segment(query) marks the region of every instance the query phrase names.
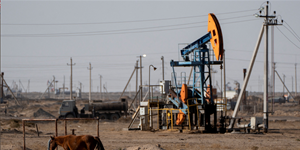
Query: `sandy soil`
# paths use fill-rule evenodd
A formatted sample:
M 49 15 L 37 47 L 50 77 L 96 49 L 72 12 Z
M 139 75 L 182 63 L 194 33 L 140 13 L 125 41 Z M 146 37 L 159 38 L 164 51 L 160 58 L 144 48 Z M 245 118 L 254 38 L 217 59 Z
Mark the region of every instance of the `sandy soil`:
M 187 150 L 210 149 L 248 149 L 252 150 L 265 149 L 275 150 L 278 149 L 300 149 L 300 120 L 299 113 L 300 107 L 293 104 L 275 106 L 276 110 L 273 116 L 270 114 L 269 132 L 265 133 L 235 134 L 231 133 L 219 134 L 207 134 L 198 132 L 194 130 L 192 131 L 184 130 L 181 134 L 177 130 L 171 131 L 162 130 L 152 131 L 127 131 L 123 129 L 128 127 L 129 123 L 128 119 L 121 119 L 115 122 L 107 121 L 100 121 L 100 138 L 106 150 L 121 150 L 125 149 L 132 150 L 144 149 L 151 150 L 157 150 L 161 149 L 170 150 Z M 16 107 L 10 107 L 9 115 L 5 116 L 1 111 L 0 115 L 1 123 L 1 137 L 0 135 L 1 150 L 19 150 L 23 149 L 23 137 L 21 121 L 22 118 L 34 118 L 34 113 L 38 111 L 44 114 L 36 116 L 36 118 L 51 118 L 50 114 L 56 117 L 58 116 L 57 112 L 60 102 L 54 101 L 41 102 L 40 100 L 35 102 L 32 102 L 22 108 Z M 48 140 L 50 136 L 55 134 L 55 126 L 54 122 L 35 122 L 35 123 L 26 123 L 26 148 L 29 150 L 35 150 L 46 149 Z M 70 129 L 75 129 L 75 134 L 78 135 L 88 134 L 96 136 L 96 121 L 68 121 L 68 134 L 71 133 Z M 58 127 L 58 131 L 59 135 L 64 135 L 64 122 L 59 122 Z M 239 114 L 245 118 L 244 123 L 249 122 L 249 116 L 254 116 L 247 114 Z M 39 136 L 37 135 L 36 124 L 39 130 Z M 263 114 L 253 114 L 259 117 Z M 44 111 L 39 110 L 41 107 Z

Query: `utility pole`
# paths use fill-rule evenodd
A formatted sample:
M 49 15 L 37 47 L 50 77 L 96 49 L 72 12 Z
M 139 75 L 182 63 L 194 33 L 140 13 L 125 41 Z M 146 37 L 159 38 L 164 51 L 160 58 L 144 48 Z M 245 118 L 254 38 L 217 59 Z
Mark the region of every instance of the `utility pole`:
M 272 82 L 271 86 L 271 90 L 272 106 L 272 115 L 274 112 L 274 105 L 275 89 L 275 69 L 274 54 L 274 26 L 271 26 L 271 67 L 272 65 L 271 72 L 272 72 L 271 77 Z
M 79 82 L 80 87 L 78 96 L 80 97 L 78 98 L 82 98 L 82 84 L 83 83 Z
M 265 53 L 264 58 L 265 56 L 264 67 L 264 88 L 263 103 L 264 105 L 263 110 L 264 114 L 263 112 L 264 126 L 265 124 L 264 130 L 265 134 L 268 130 L 268 67 L 269 69 L 268 65 L 269 61 L 268 60 L 268 32 L 269 28 L 268 24 L 269 20 L 269 14 L 268 5 L 266 5 L 265 8 L 265 20 L 264 25 L 265 31 L 264 29 L 265 35 Z
M 294 89 L 294 87 L 293 76 L 291 76 L 292 78 L 292 93 Z
M 246 96 L 246 92 L 244 92 L 243 95 L 243 104 L 246 105 L 247 105 Z M 245 67 L 243 70 L 243 79 L 244 81 L 246 76 L 247 70 Z M 245 106 L 244 107 L 245 109 Z M 244 109 L 243 108 L 243 110 L 244 110 Z
M 54 86 L 54 93 L 55 91 L 55 76 L 53 74 L 53 78 L 54 84 L 53 82 Z
M 276 11 L 275 10 L 273 15 L 269 15 L 269 10 L 268 5 L 269 7 L 269 1 L 267 1 L 267 5 L 264 8 L 265 12 L 265 16 L 261 15 L 258 17 L 265 18 L 264 22 L 265 42 L 265 53 L 264 58 L 265 56 L 264 67 L 264 94 L 263 99 L 264 105 L 263 109 L 264 107 L 263 113 L 264 111 L 264 131 L 265 133 L 268 132 L 268 114 L 269 116 L 268 109 L 268 68 L 269 70 L 268 62 L 269 64 L 268 57 L 268 34 L 269 26 L 282 25 L 277 23 L 276 15 Z
M 274 113 L 274 104 L 275 90 L 275 74 L 276 64 L 274 61 L 273 63 L 272 78 L 273 82 L 272 87 L 272 113 Z
M 261 7 L 260 10 L 260 14 L 255 14 L 256 18 L 257 17 L 265 18 L 264 21 L 255 49 L 250 63 L 247 75 L 241 90 L 241 94 L 239 94 L 235 109 L 234 110 L 232 117 L 230 124 L 229 128 L 232 129 L 234 124 L 235 120 L 234 120 L 237 115 L 238 106 L 240 105 L 240 102 L 242 98 L 242 93 L 245 91 L 253 66 L 260 43 L 263 33 L 265 34 L 265 53 L 264 58 L 265 56 L 264 67 L 264 90 L 263 101 L 264 107 L 263 105 L 264 132 L 267 133 L 268 131 L 268 27 L 270 26 L 279 25 L 283 25 L 277 23 L 276 12 L 277 11 L 274 11 L 274 15 L 269 15 L 269 11 L 268 7 L 269 5 L 269 1 L 267 1 L 267 5 L 264 6 L 266 7 Z M 264 9 L 265 11 L 265 15 L 261 15 L 261 11 Z
M 295 63 L 295 98 L 297 95 L 297 67 L 296 69 L 297 63 Z
M 164 81 L 164 56 L 161 56 L 162 64 L 162 81 Z
M 142 81 L 142 56 L 140 56 L 140 89 L 141 87 L 140 96 L 140 103 L 143 99 L 143 89 L 142 84 L 143 86 Z
M 260 92 L 260 76 L 258 76 L 258 92 Z
M 136 67 L 135 65 L 136 69 L 136 94 L 138 90 L 138 62 L 139 60 L 136 61 Z
M 225 102 L 225 108 L 226 112 L 225 110 L 225 116 L 227 116 L 227 105 L 226 90 L 226 71 L 225 66 L 226 68 L 225 57 L 225 49 L 223 49 L 223 67 L 224 81 L 223 80 L 224 84 L 223 97 L 224 98 L 223 103 Z
M 90 85 L 89 90 L 89 103 L 91 103 L 91 69 L 92 71 L 91 63 L 89 63 L 89 67 L 87 68 L 90 72 L 90 76 L 89 81 Z
M 285 77 L 286 77 L 284 73 L 283 76 L 283 83 L 284 85 L 285 83 Z M 283 96 L 285 92 L 285 88 L 283 84 L 283 86 Z
M 70 82 L 70 100 L 72 100 L 73 99 L 72 94 L 72 77 L 73 79 L 72 74 L 72 66 L 75 65 L 76 65 L 76 63 L 72 64 L 72 57 L 71 56 L 70 61 L 71 62 L 69 65 L 67 62 L 67 65 L 71 67 L 71 71 Z
M 80 91 L 82 91 L 82 83 L 80 81 Z
M 65 77 L 64 75 L 63 86 L 63 99 L 65 99 Z
M 28 80 L 27 92 L 29 93 L 30 85 L 30 80 Z
M 102 99 L 102 75 L 99 74 L 100 80 L 100 99 Z
M 135 64 L 136 69 L 135 67 L 136 73 L 136 95 L 138 91 L 138 71 L 139 67 L 138 64 L 139 60 L 136 60 L 136 66 Z M 135 107 L 136 109 L 139 105 L 139 103 L 137 99 L 135 103 Z
M 3 90 L 3 84 L 4 76 L 4 72 L 0 73 L 2 74 L 1 79 L 1 98 L 0 103 L 3 103 L 3 93 L 4 95 Z M 1 31 L 0 30 L 0 32 L 1 32 Z
M 2 73 L 2 69 L 1 71 L 2 67 L 1 68 L 2 63 L 1 65 L 2 58 L 1 57 L 2 57 L 1 53 L 2 55 L 1 50 L 1 44 L 2 46 L 1 39 L 1 35 L 0 37 L 0 73 Z M 2 14 L 1 9 L 1 0 L 0 3 L 0 36 L 1 34 L 1 18 Z M 1 90 L 3 87 L 3 83 L 1 86 Z
M 142 67 L 143 69 L 142 64 L 142 58 L 147 56 L 145 55 L 147 54 L 144 54 L 139 56 L 140 60 L 140 68 L 139 66 L 140 72 L 140 90 L 141 88 L 140 93 L 140 103 L 143 99 L 143 90 L 142 75 Z

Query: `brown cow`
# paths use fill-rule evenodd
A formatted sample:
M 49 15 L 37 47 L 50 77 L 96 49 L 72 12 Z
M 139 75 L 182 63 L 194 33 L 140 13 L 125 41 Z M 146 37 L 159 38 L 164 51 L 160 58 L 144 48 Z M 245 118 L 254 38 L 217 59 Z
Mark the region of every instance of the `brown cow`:
M 62 136 L 54 137 L 50 136 L 50 140 L 48 142 L 48 150 L 54 150 L 57 146 L 58 145 L 64 148 L 64 150 L 94 150 L 97 145 L 97 150 L 104 150 L 103 144 L 102 143 L 99 138 L 100 137 L 94 137 L 90 135 L 83 135 L 79 136 L 71 135 L 65 135 L 67 136 Z

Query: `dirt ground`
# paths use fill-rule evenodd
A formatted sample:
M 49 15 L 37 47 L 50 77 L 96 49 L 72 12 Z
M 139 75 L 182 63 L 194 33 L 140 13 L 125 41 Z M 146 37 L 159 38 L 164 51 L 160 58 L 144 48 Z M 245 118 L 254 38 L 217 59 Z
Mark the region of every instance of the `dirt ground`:
M 228 133 L 222 134 L 218 133 L 212 134 L 198 132 L 195 130 L 185 130 L 180 134 L 177 129 L 172 131 L 168 130 L 143 131 L 137 130 L 129 131 L 125 130 L 129 124 L 129 119 L 122 118 L 114 122 L 110 121 L 101 121 L 99 125 L 100 127 L 100 138 L 106 150 L 121 150 L 125 149 L 130 150 L 159 150 L 163 149 L 168 150 L 188 150 L 211 149 L 248 149 L 253 150 L 268 149 L 273 150 L 280 149 L 300 149 L 300 117 L 299 113 L 300 108 L 297 104 L 286 104 L 276 105 L 274 115 L 270 114 L 269 133 L 253 133 L 247 134 L 235 133 Z M 7 116 L 1 111 L 0 116 L 1 134 L 0 138 L 1 150 L 19 150 L 23 149 L 23 135 L 21 119 L 28 118 L 34 119 L 35 118 L 53 118 L 58 117 L 57 112 L 61 101 L 33 101 L 21 107 L 14 106 L 10 106 Z M 29 150 L 34 150 L 47 149 L 47 143 L 50 135 L 55 135 L 55 126 L 54 122 L 35 122 L 26 124 L 26 148 Z M 68 121 L 68 134 L 71 134 L 71 129 L 75 129 L 75 135 L 81 135 L 88 134 L 96 136 L 97 124 L 95 121 Z M 239 114 L 244 118 L 243 123 L 249 123 L 249 116 L 262 116 L 262 113 L 250 114 Z M 58 135 L 64 135 L 64 122 L 58 122 Z M 39 137 L 37 133 L 36 126 L 39 128 Z M 79 102 L 78 107 L 81 107 Z

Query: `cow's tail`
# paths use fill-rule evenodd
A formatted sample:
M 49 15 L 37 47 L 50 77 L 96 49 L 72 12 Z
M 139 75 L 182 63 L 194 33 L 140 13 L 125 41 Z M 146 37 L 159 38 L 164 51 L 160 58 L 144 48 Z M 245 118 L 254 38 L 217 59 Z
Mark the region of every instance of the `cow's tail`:
M 94 138 L 97 142 L 97 150 L 105 150 L 101 141 L 99 137 L 94 137 Z

